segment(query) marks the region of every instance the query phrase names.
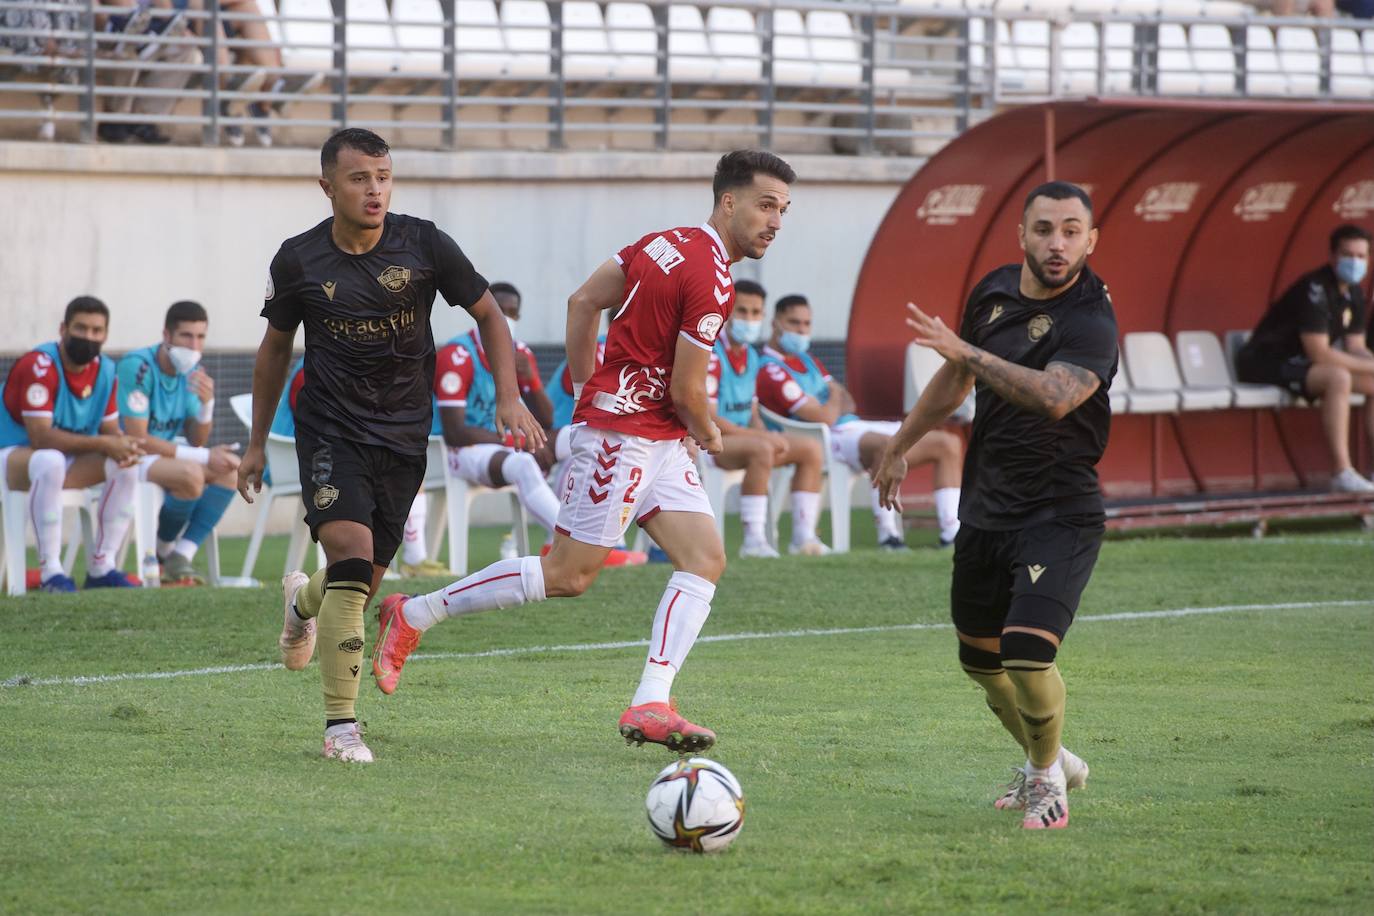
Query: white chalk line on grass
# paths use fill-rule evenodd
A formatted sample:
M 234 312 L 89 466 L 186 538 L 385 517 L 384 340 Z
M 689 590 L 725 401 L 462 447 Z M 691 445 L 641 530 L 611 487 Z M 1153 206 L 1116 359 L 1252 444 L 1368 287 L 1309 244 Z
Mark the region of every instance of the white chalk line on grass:
M 143 672 L 39 678 L 18 675 L 0 682 L 0 688 L 51 686 L 82 686 L 131 681 L 152 681 L 280 669 L 280 663 L 254 663 L 157 672 Z M 1308 610 L 1321 608 L 1374 607 L 1374 600 L 1332 600 L 1326 601 L 1249 604 L 1197 607 L 1078 616 L 1075 623 L 1112 622 L 1177 618 L 1254 611 Z M 821 637 L 908 631 L 949 630 L 953 628 L 951 623 L 916 623 L 858 627 L 816 628 L 709 635 L 698 638 L 697 643 L 717 643 L 752 640 Z M 501 648 L 472 652 L 414 653 L 412 660 L 469 660 L 517 656 L 600 651 L 647 647 L 648 639 L 597 643 Z

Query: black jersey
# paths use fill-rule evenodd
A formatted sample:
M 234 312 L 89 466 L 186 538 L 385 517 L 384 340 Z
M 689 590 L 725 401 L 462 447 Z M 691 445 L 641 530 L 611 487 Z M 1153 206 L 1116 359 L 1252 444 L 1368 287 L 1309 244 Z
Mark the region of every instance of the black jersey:
M 341 251 L 332 241 L 332 218 L 283 244 L 271 264 L 262 315 L 278 330 L 292 332 L 305 322 L 305 383 L 296 400 L 295 421 L 318 437 L 343 437 L 355 442 L 386 447 L 403 454 L 424 454 L 432 420 L 431 393 L 435 368 L 435 349 L 429 318 L 437 291 L 449 304 L 471 309 L 489 286 L 454 241 L 431 222 L 403 215 L 387 214 L 379 243 L 371 250 L 358 256 Z
M 1071 288 L 1048 300 L 1029 299 L 1019 293 L 1020 264 L 1001 267 L 988 274 L 973 290 L 966 305 L 960 335 L 971 344 L 1012 363 L 1040 371 L 1052 362 L 1062 362 L 1093 371 L 1102 384 L 1084 403 L 1057 422 L 1011 404 L 981 382 L 976 385 L 976 412 L 963 475 L 959 518 L 975 528 L 1007 531 L 1057 517 L 1102 513 L 1103 506 L 1096 468 L 1106 446 L 1110 423 L 1108 390 L 1118 361 L 1117 325 L 1106 285 L 1086 266 Z
M 1328 265 L 1303 275 L 1283 293 L 1264 315 L 1246 346 L 1251 358 L 1266 363 L 1277 364 L 1289 359 L 1306 355 L 1301 342 L 1301 335 L 1307 333 L 1323 333 L 1333 345 L 1348 334 L 1364 334 L 1367 317 L 1362 288 L 1351 283 L 1348 294 L 1342 295 L 1335 272 Z

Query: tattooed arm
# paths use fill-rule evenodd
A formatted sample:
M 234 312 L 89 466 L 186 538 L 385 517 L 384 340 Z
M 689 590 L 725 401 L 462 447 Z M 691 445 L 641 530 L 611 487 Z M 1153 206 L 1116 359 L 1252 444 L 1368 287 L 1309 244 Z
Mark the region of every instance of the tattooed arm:
M 909 303 L 907 324 L 916 332 L 916 343 L 934 349 L 951 362 L 961 366 L 1011 404 L 1057 421 L 1078 407 L 1098 389 L 1101 381 L 1094 372 L 1069 363 L 1052 361 L 1043 371 L 1026 368 L 1002 359 L 969 344 L 952 331 L 937 317 L 928 316 Z

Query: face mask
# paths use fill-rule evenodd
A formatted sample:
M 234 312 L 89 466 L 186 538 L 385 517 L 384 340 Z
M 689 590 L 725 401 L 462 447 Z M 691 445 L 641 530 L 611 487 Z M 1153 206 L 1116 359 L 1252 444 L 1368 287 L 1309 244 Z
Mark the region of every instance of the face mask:
M 1359 284 L 1365 276 L 1367 268 L 1367 262 L 1363 259 L 1351 257 L 1345 257 L 1337 260 L 1335 272 L 1339 280 L 1348 284 Z
M 65 337 L 62 343 L 63 350 L 71 361 L 78 365 L 85 365 L 90 363 L 99 355 L 101 348 L 100 342 L 78 337 Z
M 811 339 L 809 335 L 805 335 L 790 331 L 785 331 L 780 334 L 779 342 L 784 350 L 797 354 L 804 354 L 808 351 Z
M 175 346 L 169 346 L 167 351 L 169 358 L 178 374 L 188 374 L 199 364 L 202 354 L 198 351 L 187 347 Z
M 763 320 L 747 321 L 732 318 L 729 325 L 729 334 L 736 343 L 743 345 L 750 345 L 758 342 L 762 339 Z

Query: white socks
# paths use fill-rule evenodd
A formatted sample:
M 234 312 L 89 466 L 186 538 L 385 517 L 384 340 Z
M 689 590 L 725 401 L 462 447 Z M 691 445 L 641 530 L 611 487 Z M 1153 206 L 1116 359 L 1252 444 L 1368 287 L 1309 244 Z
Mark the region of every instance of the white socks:
M 800 546 L 817 540 L 816 528 L 818 523 L 820 508 L 820 492 L 792 491 L 791 496 L 792 520 L 792 544 Z
M 952 541 L 958 532 L 960 525 L 958 514 L 958 510 L 960 495 L 960 488 L 954 487 L 934 489 L 934 498 L 940 539 L 947 543 Z
M 507 456 L 501 467 L 501 475 L 516 488 L 521 502 L 541 526 L 545 528 L 551 539 L 554 533 L 559 507 L 558 499 L 548 485 L 536 459 L 530 453 L 516 452 Z
M 527 602 L 543 601 L 546 597 L 541 561 L 537 556 L 499 561 L 451 585 L 434 592 L 409 599 L 403 607 L 403 615 L 409 625 L 422 631 L 449 617 L 517 606 Z
M 766 542 L 765 526 L 766 528 L 768 495 L 745 495 L 741 494 L 740 499 L 740 517 L 743 529 L 744 543 L 748 545 L 755 545 Z
M 1036 768 L 1028 759 L 1025 765 L 1025 772 L 1028 777 L 1034 777 L 1049 778 L 1060 783 L 1066 782 L 1061 762 L 1063 754 L 1062 748 L 1060 754 L 1049 768 Z
M 28 464 L 28 474 L 30 481 L 30 513 L 34 528 L 42 579 L 64 572 L 61 563 L 61 495 L 66 473 L 66 463 L 64 454 L 54 449 L 38 449 L 31 454 Z
M 710 612 L 710 604 L 715 592 L 715 584 L 689 573 L 679 571 L 673 573 L 655 614 L 647 658 L 641 680 L 631 705 L 654 702 L 668 703 L 674 677 L 683 664 Z
M 172 550 L 189 560 L 193 560 L 198 550 L 199 545 L 183 536 L 177 540 Z
M 900 512 L 895 509 L 883 508 L 880 503 L 880 492 L 875 486 L 871 491 L 871 503 L 875 521 L 878 541 L 882 542 L 892 538 L 904 539 Z
M 106 459 L 104 466 L 106 481 L 99 506 L 98 530 L 95 550 L 88 564 L 88 574 L 99 577 L 113 570 L 115 555 L 122 543 L 133 515 L 133 507 L 139 472 L 138 463 L 122 469 L 111 459 Z
M 427 512 L 427 495 L 421 490 L 412 505 L 404 527 L 402 561 L 407 564 L 412 565 L 422 562 L 427 556 L 426 532 Z

